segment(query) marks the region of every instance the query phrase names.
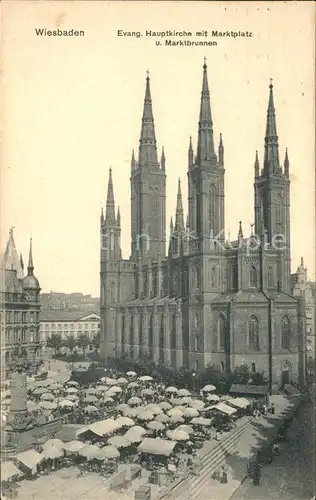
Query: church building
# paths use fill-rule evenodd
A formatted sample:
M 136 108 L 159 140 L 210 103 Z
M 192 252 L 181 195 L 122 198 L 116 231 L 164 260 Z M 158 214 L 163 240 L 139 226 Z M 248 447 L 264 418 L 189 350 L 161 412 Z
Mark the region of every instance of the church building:
M 166 179 L 167 165 L 164 148 L 158 158 L 149 76 L 147 74 L 138 157 L 132 154 L 130 175 L 131 197 L 131 250 L 129 259 L 122 258 L 120 239 L 122 229 L 120 212 L 115 206 L 112 172 L 110 168 L 105 211 L 101 213 L 101 351 L 104 357 L 123 356 L 138 359 L 142 355 L 175 367 L 185 366 L 197 372 L 212 363 L 225 372 L 233 371 L 238 365 L 247 364 L 252 372 L 264 372 L 272 388 L 302 379 L 304 371 L 301 366 L 304 349 L 304 297 L 295 298 L 291 295 L 290 212 L 290 169 L 288 153 L 286 149 L 283 166 L 280 162 L 273 89 L 270 82 L 262 168 L 256 152 L 254 164 L 254 227 L 249 237 L 244 236 L 241 222 L 237 241 L 229 242 L 225 236 L 225 170 L 223 138 L 220 133 L 218 148 L 215 147 L 206 60 L 204 62 L 198 127 L 197 148 L 194 153 L 190 137 L 188 152 L 188 215 L 184 215 L 180 181 L 178 187 L 175 218 L 170 221 L 169 238 L 166 242 Z

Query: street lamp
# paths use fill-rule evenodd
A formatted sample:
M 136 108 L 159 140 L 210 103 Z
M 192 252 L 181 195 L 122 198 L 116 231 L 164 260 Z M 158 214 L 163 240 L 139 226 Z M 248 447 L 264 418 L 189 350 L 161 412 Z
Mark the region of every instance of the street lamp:
M 196 390 L 196 384 L 195 386 L 196 382 L 196 375 L 195 371 L 192 375 L 193 379 L 193 391 L 195 394 Z

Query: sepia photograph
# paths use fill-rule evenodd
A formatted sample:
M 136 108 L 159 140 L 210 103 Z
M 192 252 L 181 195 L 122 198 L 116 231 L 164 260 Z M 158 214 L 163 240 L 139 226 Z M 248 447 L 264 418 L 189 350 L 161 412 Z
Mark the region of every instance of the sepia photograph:
M 1 290 L 1 499 L 42 500 L 243 500 L 315 500 L 315 387 L 316 365 L 315 183 L 315 3 L 307 1 L 208 1 L 61 1 L 3 0 L 0 5 L 1 21 L 2 152 L 1 179 Z

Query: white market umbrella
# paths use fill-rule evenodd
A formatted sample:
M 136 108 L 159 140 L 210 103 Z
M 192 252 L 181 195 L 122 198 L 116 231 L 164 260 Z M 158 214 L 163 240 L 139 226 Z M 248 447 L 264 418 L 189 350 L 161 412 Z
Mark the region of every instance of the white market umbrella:
M 119 417 L 114 421 L 122 427 L 131 427 L 135 425 L 134 421 L 130 418 L 126 417 Z
M 124 409 L 123 412 L 122 411 L 124 417 L 132 418 L 136 418 L 138 413 L 136 409 L 128 407 L 129 408 Z
M 179 431 L 183 431 L 190 435 L 190 434 L 194 433 L 194 430 L 192 426 L 191 425 L 187 425 L 183 424 L 179 426 L 174 430 Z
M 190 438 L 189 434 L 181 430 L 176 430 L 172 431 L 167 431 L 166 435 L 167 435 L 168 438 L 174 441 L 188 441 Z
M 115 446 L 109 445 L 106 446 L 100 449 L 101 455 L 106 459 L 120 458 L 120 453 L 118 449 Z
M 202 392 L 212 392 L 216 390 L 216 387 L 215 386 L 210 384 L 211 385 L 207 385 L 202 388 Z
M 172 408 L 171 404 L 165 401 L 162 402 L 157 405 L 163 410 L 168 410 Z
M 184 418 L 178 414 L 173 414 L 170 418 L 170 422 L 177 423 L 184 423 Z
M 71 386 L 79 386 L 79 383 L 75 381 L 68 381 L 67 384 Z
M 71 408 L 75 405 L 74 402 L 64 399 L 65 400 L 63 400 L 59 402 L 59 406 L 64 408 L 68 407 Z
M 185 389 L 180 389 L 178 393 L 178 395 L 182 397 L 183 396 L 190 396 L 191 394 L 189 390 Z
M 47 410 L 53 410 L 57 408 L 57 403 L 49 401 L 40 401 L 38 405 L 41 408 Z
M 130 382 L 128 385 L 129 390 L 131 388 L 137 388 L 141 385 L 137 382 Z
M 155 415 L 161 414 L 163 411 L 159 405 L 153 403 L 149 403 L 145 408 L 146 410 L 151 412 Z
M 155 417 L 155 421 L 163 423 L 168 423 L 170 421 L 170 417 L 169 417 L 165 414 L 161 413 L 163 414 L 160 414 Z
M 126 378 L 122 377 L 121 376 L 118 380 L 117 378 L 117 384 L 122 385 L 128 384 L 128 380 Z
M 55 398 L 53 394 L 46 392 L 40 396 L 40 399 L 43 401 L 53 401 Z
M 142 400 L 138 397 L 134 396 L 136 397 L 132 397 L 127 401 L 128 405 L 138 405 L 142 404 Z
M 71 387 L 67 388 L 65 392 L 68 394 L 76 394 L 78 391 L 78 389 L 74 387 Z
M 166 388 L 165 391 L 167 393 L 173 394 L 177 394 L 179 391 L 176 387 L 172 386 L 170 386 Z
M 163 430 L 165 427 L 166 426 L 162 423 L 155 420 L 150 422 L 147 425 L 148 429 L 156 431 Z
M 209 394 L 206 399 L 208 400 L 206 401 L 212 402 L 216 402 L 220 401 L 220 397 L 214 394 Z
M 125 409 L 129 409 L 129 405 L 125 403 L 121 403 L 119 404 L 118 404 L 116 408 L 117 408 L 117 410 L 121 412 L 125 410 Z
M 150 412 L 145 410 L 142 410 L 142 411 L 138 413 L 137 418 L 142 421 L 149 421 L 154 419 L 154 417 L 153 413 Z
M 42 454 L 41 454 L 44 458 L 49 459 L 55 459 L 59 458 L 63 456 L 63 449 L 59 447 L 49 446 L 51 447 L 44 448 Z
M 54 447 L 63 447 L 64 443 L 60 439 L 54 438 L 47 440 L 43 445 L 43 449 L 48 448 L 53 446 Z
M 186 417 L 190 418 L 194 418 L 199 416 L 199 411 L 193 408 L 185 408 L 183 411 L 183 415 Z
M 131 442 L 124 436 L 112 436 L 108 441 L 109 444 L 117 448 L 118 449 L 122 448 L 126 448 L 130 446 L 131 444 Z
M 148 381 L 152 381 L 153 379 L 153 377 L 149 376 L 142 376 L 138 378 L 140 379 L 139 380 L 144 382 Z
M 137 376 L 137 373 L 133 371 L 129 371 L 125 374 L 129 377 L 133 377 Z
M 85 443 L 78 441 L 74 440 L 66 443 L 64 443 L 63 448 L 67 451 L 71 453 L 78 453 L 84 446 L 85 448 Z

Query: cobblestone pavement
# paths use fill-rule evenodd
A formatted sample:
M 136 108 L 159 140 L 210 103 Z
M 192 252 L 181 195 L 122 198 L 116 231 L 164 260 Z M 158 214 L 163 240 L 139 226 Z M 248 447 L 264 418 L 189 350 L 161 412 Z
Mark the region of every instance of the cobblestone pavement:
M 315 456 L 313 428 L 314 426 L 314 404 L 310 401 L 302 404 L 293 420 L 293 424 L 289 430 L 287 441 L 281 445 L 280 455 L 276 457 L 271 465 L 266 465 L 262 470 L 262 478 L 260 486 L 255 486 L 251 480 L 247 480 L 244 484 L 242 484 L 231 498 L 233 500 L 241 500 L 245 499 L 254 500 L 278 499 L 287 500 L 311 500 L 314 494 Z

